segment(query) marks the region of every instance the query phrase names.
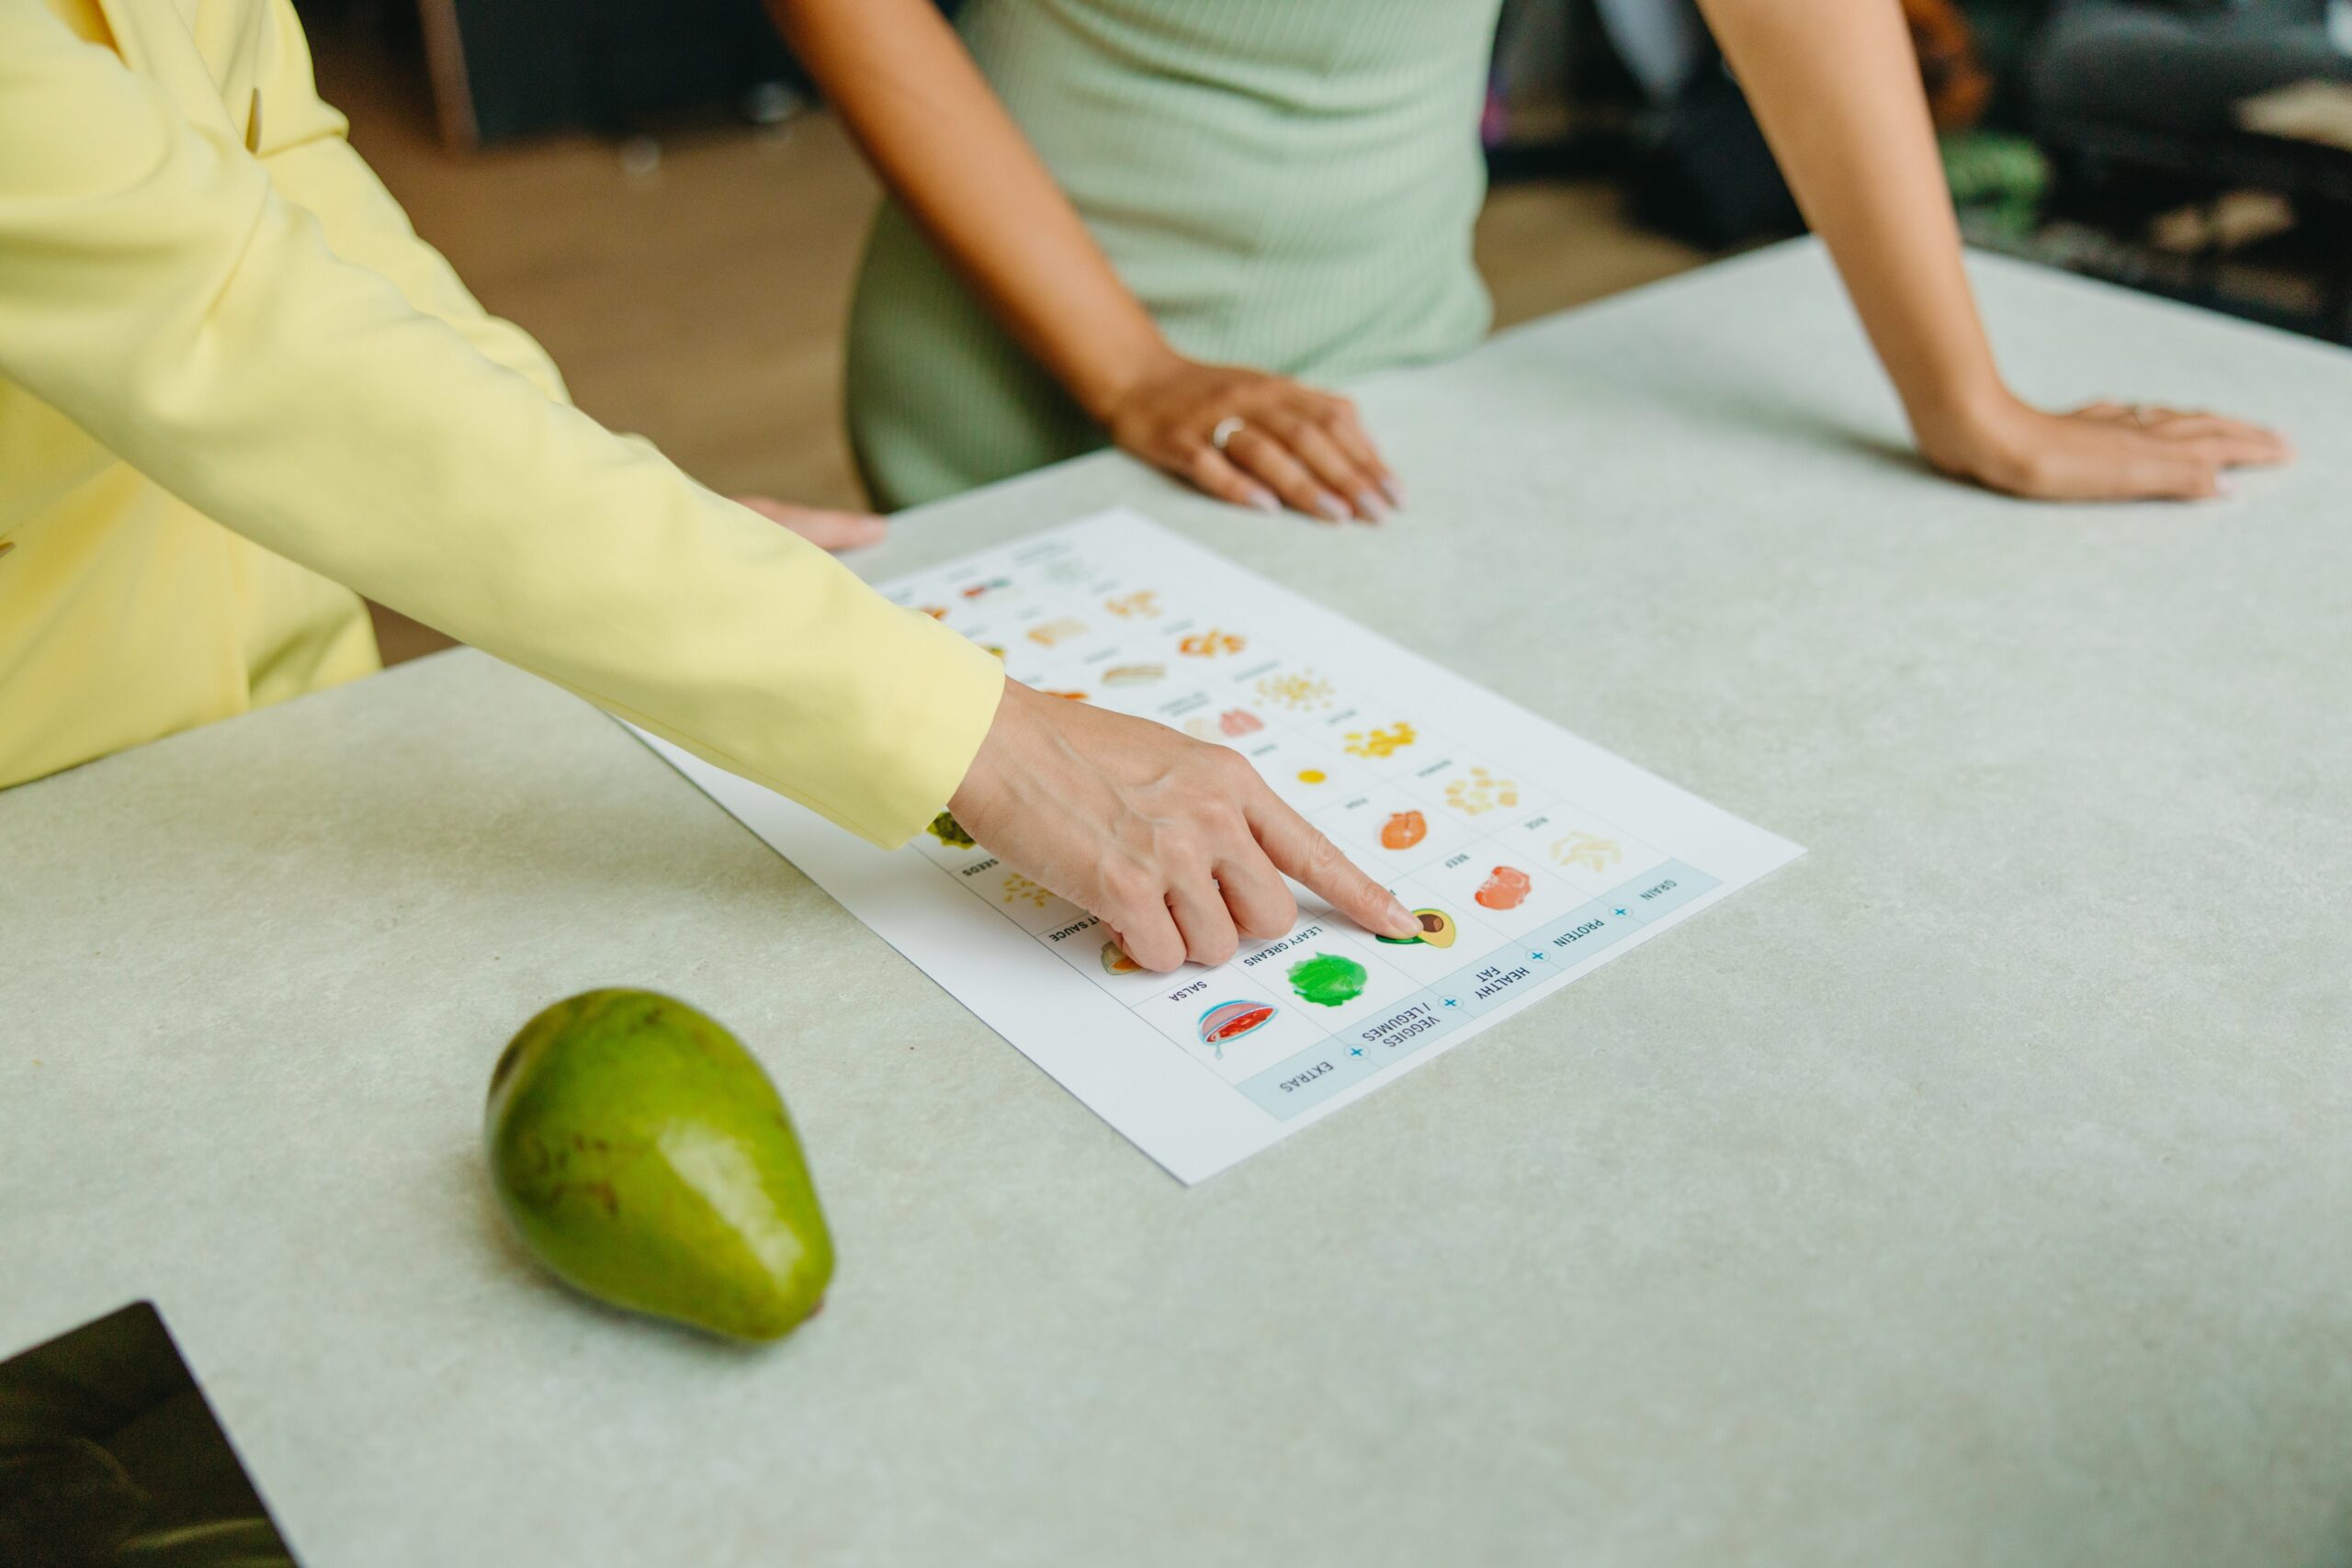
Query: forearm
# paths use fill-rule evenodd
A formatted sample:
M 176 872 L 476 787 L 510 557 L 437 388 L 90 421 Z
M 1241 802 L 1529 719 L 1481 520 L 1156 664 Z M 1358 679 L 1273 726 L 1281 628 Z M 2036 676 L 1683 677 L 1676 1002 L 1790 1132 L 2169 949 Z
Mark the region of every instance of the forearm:
M 993 717 L 1002 673 L 991 658 L 928 619 L 888 604 L 820 551 L 695 485 L 645 444 L 615 436 L 480 353 L 446 323 L 417 312 L 390 280 L 335 256 L 313 216 L 276 195 L 259 164 L 217 132 L 198 130 L 108 54 L 74 41 L 40 7 L 0 7 L 0 370 L 192 506 L 272 550 L 547 677 L 881 841 L 905 837 L 952 794 Z
M 2005 396 L 1963 269 L 1959 235 L 1909 36 L 1895 0 L 1702 0 L 1702 8 L 1811 226 L 1825 243 L 1915 428 L 1925 438 L 1940 426 L 1976 417 Z
M 1127 389 L 1165 364 L 1170 353 L 1148 314 L 1124 285 L 1061 190 L 930 0 L 768 0 L 779 27 L 895 195 L 1017 339 L 1091 414 L 1102 419 Z

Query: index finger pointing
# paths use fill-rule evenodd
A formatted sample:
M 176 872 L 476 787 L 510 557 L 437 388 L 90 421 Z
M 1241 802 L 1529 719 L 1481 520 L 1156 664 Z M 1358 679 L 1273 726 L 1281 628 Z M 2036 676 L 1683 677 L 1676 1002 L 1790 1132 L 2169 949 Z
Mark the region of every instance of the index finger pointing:
M 1246 816 L 1254 836 L 1277 868 L 1325 899 L 1339 912 L 1373 932 L 1402 937 L 1417 934 L 1421 929 L 1417 919 L 1398 899 L 1351 863 L 1324 834 L 1269 791 L 1245 803 Z

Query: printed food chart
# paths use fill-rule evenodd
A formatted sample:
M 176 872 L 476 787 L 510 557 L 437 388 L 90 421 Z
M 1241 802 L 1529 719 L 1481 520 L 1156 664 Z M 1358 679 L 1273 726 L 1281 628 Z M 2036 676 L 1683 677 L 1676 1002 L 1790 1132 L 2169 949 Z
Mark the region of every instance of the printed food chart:
M 1303 894 L 1299 922 L 1279 940 L 1247 944 L 1228 964 L 1158 976 L 1132 965 L 1096 919 L 997 861 L 943 814 L 910 850 L 884 853 L 793 803 L 649 737 L 659 752 L 1180 1180 L 1196 1182 L 1363 1096 L 1798 855 L 1798 850 L 1371 632 L 1131 513 L 1114 511 L 878 586 L 1001 655 L 1013 676 L 1043 691 L 1159 721 L 1248 756 L 1271 786 L 1419 914 L 1418 940 L 1375 938 Z

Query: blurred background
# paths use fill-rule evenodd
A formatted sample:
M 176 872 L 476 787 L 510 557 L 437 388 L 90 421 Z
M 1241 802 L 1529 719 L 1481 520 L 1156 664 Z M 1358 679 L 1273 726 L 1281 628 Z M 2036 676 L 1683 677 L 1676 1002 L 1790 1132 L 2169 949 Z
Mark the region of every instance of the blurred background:
M 710 487 L 821 505 L 863 505 L 840 429 L 840 348 L 850 281 L 879 190 L 753 0 L 297 0 L 313 40 L 322 93 L 351 118 L 353 141 L 487 305 L 537 334 L 566 374 L 580 405 L 610 426 L 643 434 Z M 2336 342 L 2352 327 L 2352 0 L 1903 0 L 1943 141 L 1945 167 L 1973 243 Z M 1492 180 L 1476 246 L 1502 327 L 1800 231 L 1801 220 L 1689 0 L 1508 0 L 1482 125 Z M 388 662 L 444 646 L 438 635 L 379 611 L 379 633 Z

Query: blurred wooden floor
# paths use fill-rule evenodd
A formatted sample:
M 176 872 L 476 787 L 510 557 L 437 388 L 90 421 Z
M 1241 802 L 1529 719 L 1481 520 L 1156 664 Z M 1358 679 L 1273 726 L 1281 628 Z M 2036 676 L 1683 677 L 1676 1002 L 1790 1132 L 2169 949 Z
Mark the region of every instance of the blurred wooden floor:
M 534 333 L 556 360 L 582 408 L 613 427 L 643 434 L 713 489 L 830 505 L 863 504 L 840 429 L 839 352 L 850 283 L 877 188 L 837 125 L 820 111 L 769 131 L 720 122 L 666 134 L 651 172 L 628 173 L 614 142 L 582 135 L 456 158 L 440 149 L 422 73 L 326 30 L 314 39 L 322 92 L 351 118 L 353 142 L 486 305 Z M 1498 325 L 1509 325 L 1689 268 L 1704 256 L 1625 223 L 1613 191 L 1600 183 L 1514 186 L 1491 195 L 1477 228 L 1476 257 L 1496 297 Z M 387 663 L 447 646 L 441 635 L 379 608 L 377 629 Z

